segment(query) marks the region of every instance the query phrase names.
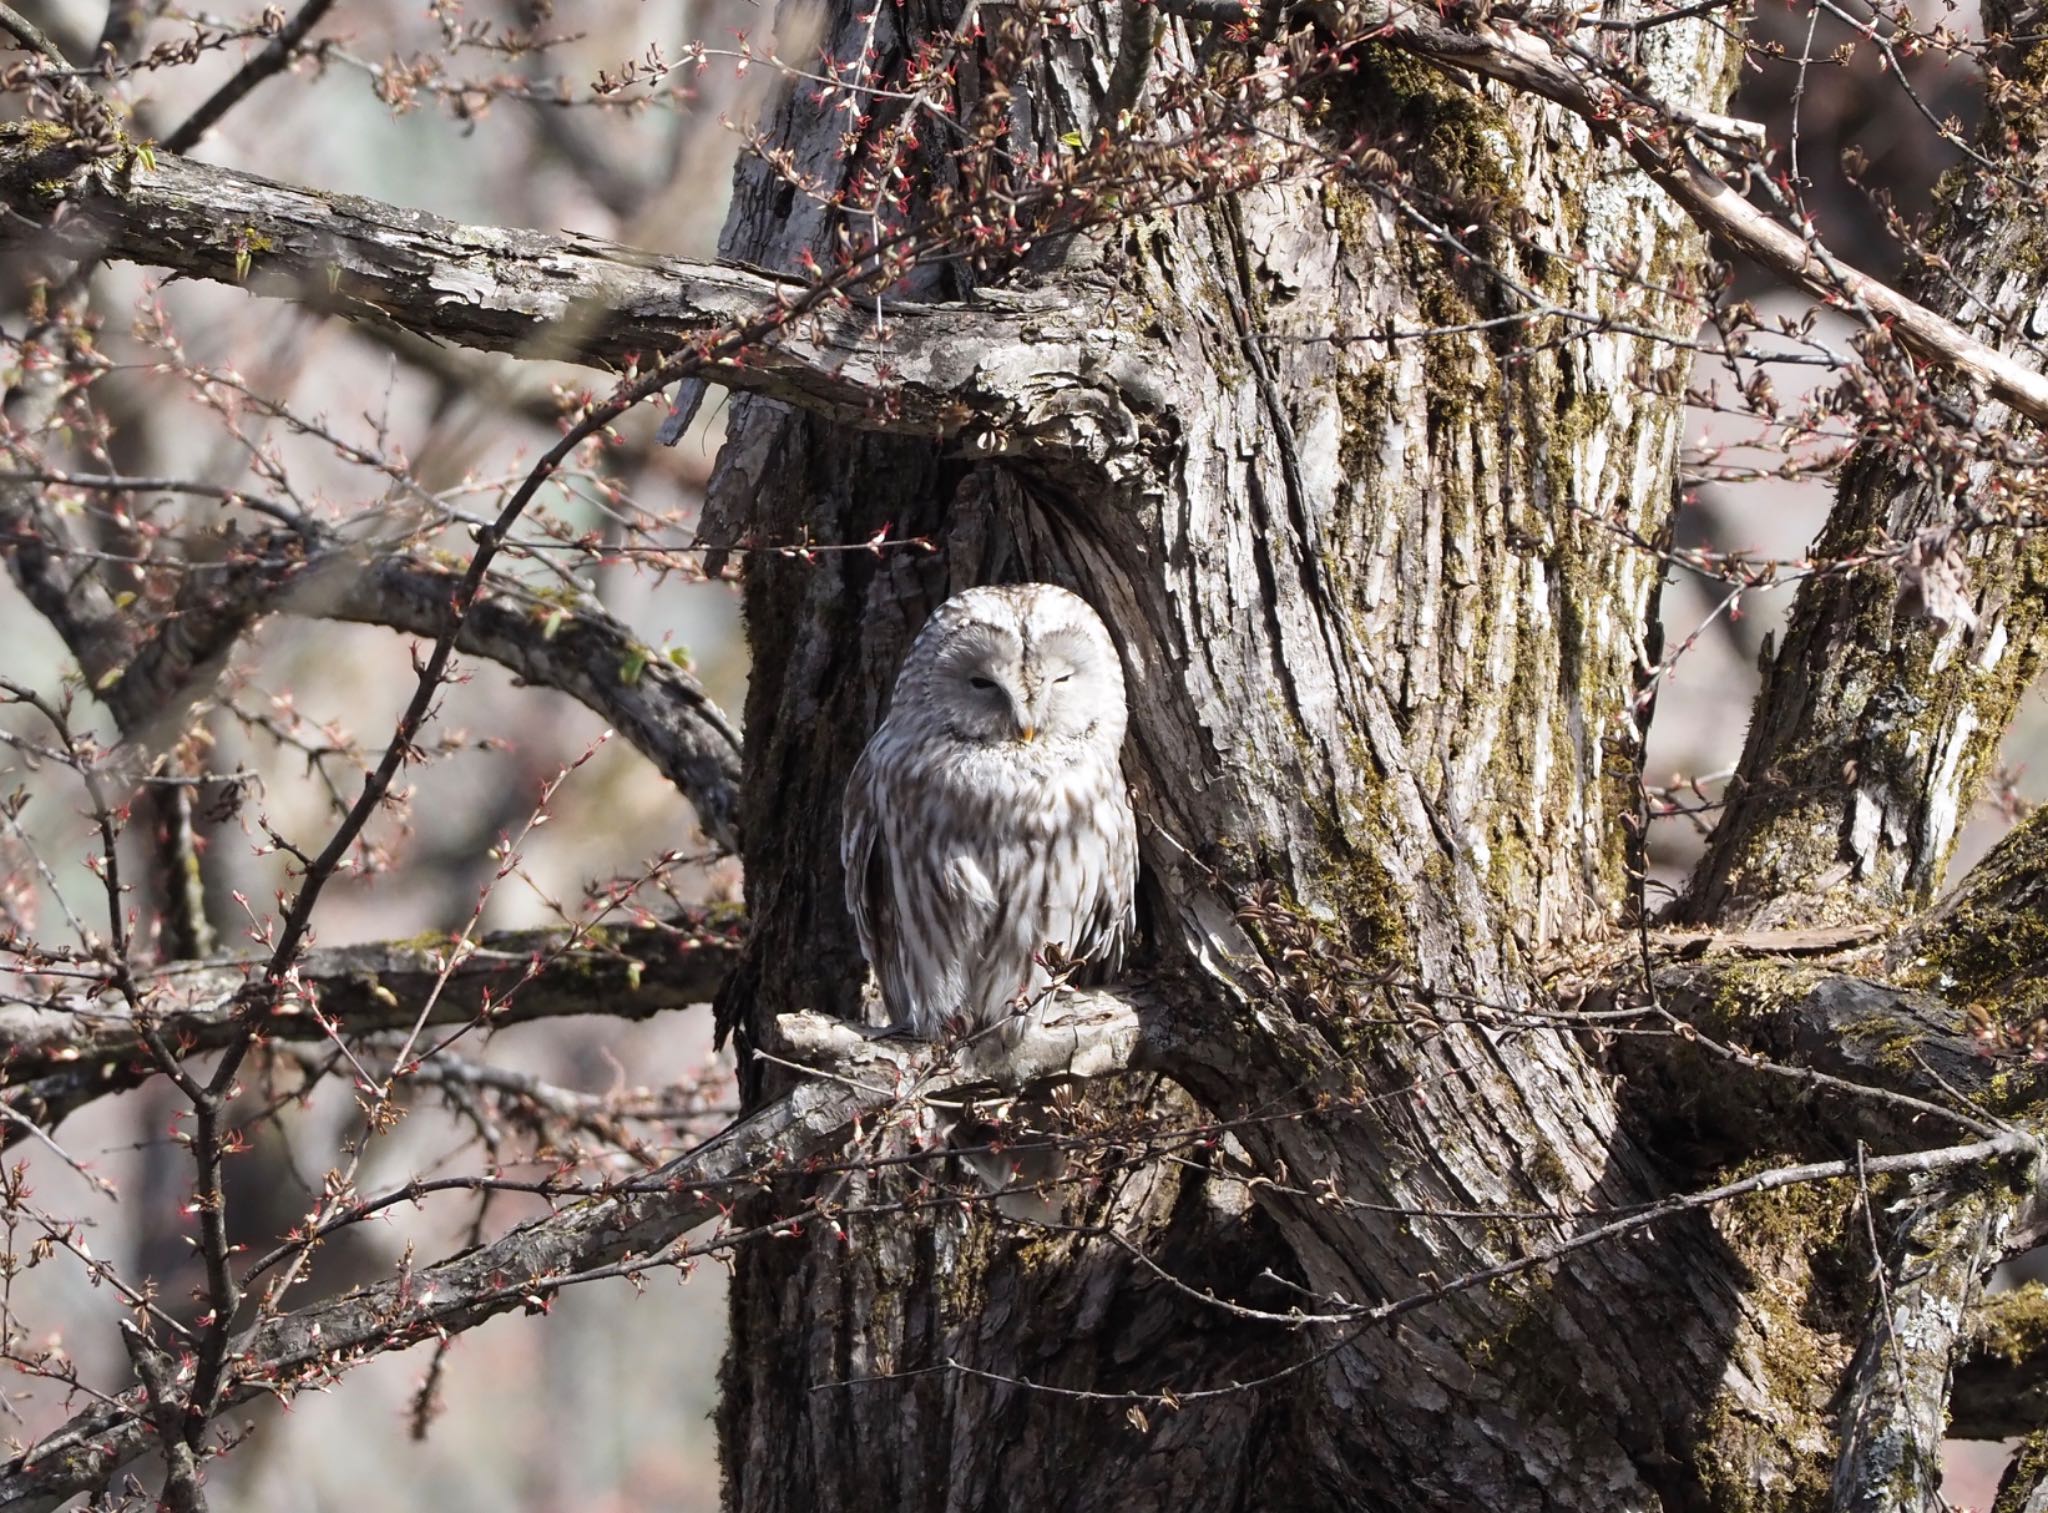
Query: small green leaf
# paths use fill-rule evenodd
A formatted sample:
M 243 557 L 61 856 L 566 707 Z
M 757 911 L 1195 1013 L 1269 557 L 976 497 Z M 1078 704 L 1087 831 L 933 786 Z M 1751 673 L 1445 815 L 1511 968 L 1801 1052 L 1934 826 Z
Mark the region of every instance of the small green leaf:
M 1069 130 L 1061 135 L 1060 140 L 1062 144 L 1078 151 L 1084 148 L 1085 142 L 1079 130 Z
M 619 675 L 621 683 L 629 687 L 637 685 L 650 660 L 650 653 L 645 646 L 635 645 L 628 652 L 620 668 Z
M 568 616 L 564 608 L 557 606 L 549 610 L 542 622 L 542 633 L 544 642 L 551 642 Z
M 116 665 L 103 673 L 95 683 L 94 687 L 96 692 L 104 692 L 111 688 L 121 680 L 125 673 L 125 668 Z
M 234 271 L 236 283 L 245 282 L 251 266 L 251 255 L 247 246 L 238 246 L 235 252 Z

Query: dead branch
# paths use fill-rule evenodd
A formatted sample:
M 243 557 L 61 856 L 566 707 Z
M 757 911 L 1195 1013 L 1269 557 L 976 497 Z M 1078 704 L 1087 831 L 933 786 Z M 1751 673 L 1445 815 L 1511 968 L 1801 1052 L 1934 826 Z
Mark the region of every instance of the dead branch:
M 573 943 L 566 929 L 490 934 L 455 964 L 428 1023 L 457 1024 L 480 1018 L 495 1026 L 584 1013 L 633 1020 L 710 1001 L 737 956 L 742 926 L 736 913 L 710 911 L 658 925 L 602 930 Z M 48 1127 L 93 1098 L 137 1085 L 153 1074 L 140 1027 L 125 1005 L 90 991 L 59 994 L 43 1004 L 0 1007 L 0 1063 L 7 1067 L 6 1103 Z M 426 940 L 310 950 L 299 968 L 297 991 L 284 995 L 259 1030 L 270 1039 L 325 1040 L 323 1021 L 344 1037 L 410 1027 L 441 971 L 450 942 Z M 225 1048 L 242 1032 L 245 1001 L 263 962 L 247 959 L 203 964 L 181 963 L 138 979 L 154 1027 L 188 1056 Z M 20 1139 L 21 1127 L 11 1123 L 0 1139 Z

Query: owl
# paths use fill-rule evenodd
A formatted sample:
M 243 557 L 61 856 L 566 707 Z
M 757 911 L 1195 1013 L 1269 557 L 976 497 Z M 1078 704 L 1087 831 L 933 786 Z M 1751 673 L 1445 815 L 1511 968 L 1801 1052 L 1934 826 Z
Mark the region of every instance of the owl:
M 1119 761 L 1127 720 L 1121 661 L 1101 618 L 1080 596 L 1052 584 L 967 589 L 943 603 L 922 628 L 900 670 L 890 705 L 851 773 L 844 802 L 842 849 L 847 901 L 892 1024 L 927 1040 L 953 1020 L 969 1035 L 994 1028 L 1008 1037 L 1050 981 L 1042 959 L 1049 947 L 1113 973 L 1132 929 L 1137 861 L 1134 819 Z

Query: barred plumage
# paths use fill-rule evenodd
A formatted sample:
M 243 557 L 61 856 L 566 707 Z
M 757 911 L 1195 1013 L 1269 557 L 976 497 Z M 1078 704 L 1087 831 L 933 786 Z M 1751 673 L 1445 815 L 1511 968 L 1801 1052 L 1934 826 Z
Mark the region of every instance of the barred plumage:
M 1136 874 L 1135 829 L 1119 758 L 1127 718 L 1119 656 L 1096 612 L 1075 594 L 1047 583 L 970 589 L 941 604 L 918 635 L 900 671 L 890 707 L 849 777 L 841 842 L 848 904 L 892 1022 L 931 1039 L 956 1017 L 970 1033 L 1012 1020 L 1049 982 L 1039 958 L 1049 946 L 1113 972 L 1132 927 Z

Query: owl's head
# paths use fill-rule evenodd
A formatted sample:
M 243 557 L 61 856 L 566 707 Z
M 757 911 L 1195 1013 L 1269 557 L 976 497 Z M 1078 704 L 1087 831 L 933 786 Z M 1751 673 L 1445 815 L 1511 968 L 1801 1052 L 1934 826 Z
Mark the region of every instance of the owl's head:
M 1053 584 L 1034 584 L 968 589 L 943 603 L 919 633 L 898 680 L 897 701 L 914 700 L 923 716 L 938 721 L 951 738 L 978 745 L 1103 743 L 1113 753 L 1121 744 L 1127 717 L 1121 662 L 1100 617 L 1082 598 Z

